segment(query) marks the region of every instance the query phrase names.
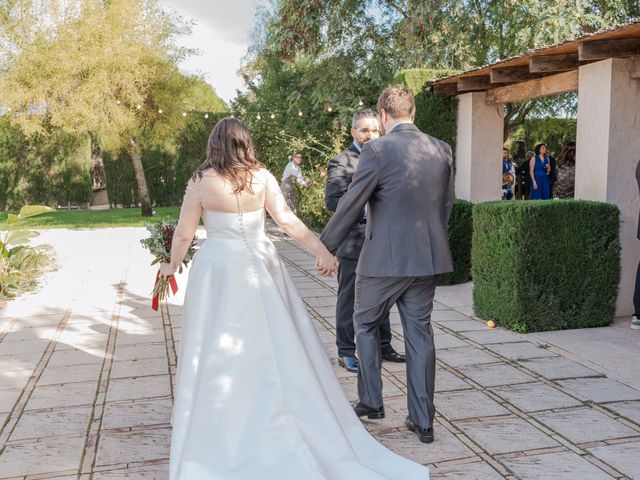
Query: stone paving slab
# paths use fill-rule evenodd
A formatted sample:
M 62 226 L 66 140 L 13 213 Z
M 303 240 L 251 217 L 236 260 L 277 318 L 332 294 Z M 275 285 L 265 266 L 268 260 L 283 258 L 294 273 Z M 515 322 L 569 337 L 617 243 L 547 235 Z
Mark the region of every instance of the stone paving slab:
M 485 419 L 481 420 L 456 422 L 457 426 L 471 438 L 486 449 L 490 454 L 498 454 L 560 446 L 559 444 L 549 436 L 521 418 L 512 417 L 508 418 Z
M 629 437 L 640 437 L 640 431 L 634 430 L 598 411 L 589 407 L 580 407 L 575 409 L 533 414 L 535 418 L 553 430 L 569 439 L 573 442 L 578 444 L 611 439 Z
M 635 442 L 619 445 L 607 445 L 588 449 L 593 455 L 609 464 L 624 474 L 633 479 L 640 478 L 640 442 Z
M 520 478 L 524 480 L 545 480 L 552 479 L 575 480 L 610 480 L 614 478 L 576 453 L 572 452 L 558 452 L 512 458 L 503 461 Z
M 539 382 L 505 386 L 492 388 L 491 390 L 511 404 L 524 412 L 531 412 L 572 407 L 582 405 L 582 402 L 572 397 L 549 385 Z
M 164 313 L 151 310 L 148 295 L 155 275 L 138 240 L 147 234 L 140 228 L 43 232 L 39 240 L 54 245 L 62 269 L 47 274 L 40 292 L 13 301 L 0 312 L 0 479 L 36 480 L 168 479 L 170 416 L 182 320 L 185 274 L 177 276 L 181 288 Z M 522 335 L 499 328 L 489 329 L 473 315 L 470 284 L 437 288 L 432 316 L 437 354 L 435 444 L 423 445 L 403 424 L 407 413 L 406 365 L 383 362 L 383 379 L 386 419 L 362 421 L 367 429 L 393 451 L 428 465 L 432 479 L 564 479 L 639 478 L 637 456 L 640 440 L 640 392 L 623 380 L 634 375 L 623 371 L 618 377 L 605 367 L 607 351 L 615 350 L 617 343 L 604 344 L 602 338 L 610 338 L 608 329 L 598 329 L 598 343 L 582 331 Z M 276 230 L 269 230 L 303 298 L 347 396 L 357 399 L 356 376 L 337 366 L 335 339 L 335 279 L 325 280 L 313 272 L 313 258 Z M 390 314 L 396 350 L 403 352 L 403 333 L 398 311 L 394 308 Z M 573 335 L 597 349 L 599 358 L 584 360 Z M 626 366 L 640 363 L 639 350 L 625 349 Z M 103 244 L 100 257 L 77 246 Z M 625 343 L 637 333 L 625 330 Z
M 590 400 L 597 402 L 610 402 L 630 400 L 640 400 L 640 391 L 634 389 L 624 384 L 608 378 L 587 378 L 583 379 L 559 380 L 558 384 L 581 395 Z

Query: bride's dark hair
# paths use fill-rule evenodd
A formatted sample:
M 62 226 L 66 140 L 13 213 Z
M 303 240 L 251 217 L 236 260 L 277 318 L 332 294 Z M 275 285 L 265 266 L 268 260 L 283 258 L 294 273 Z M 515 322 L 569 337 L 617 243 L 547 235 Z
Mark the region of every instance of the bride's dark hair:
M 254 171 L 265 166 L 256 158 L 252 140 L 248 127 L 241 121 L 233 117 L 227 117 L 217 122 L 209 137 L 206 151 L 207 159 L 194 173 L 193 179 L 201 178 L 206 170 L 211 169 L 231 183 L 236 194 L 246 189 L 253 194 L 251 185 Z

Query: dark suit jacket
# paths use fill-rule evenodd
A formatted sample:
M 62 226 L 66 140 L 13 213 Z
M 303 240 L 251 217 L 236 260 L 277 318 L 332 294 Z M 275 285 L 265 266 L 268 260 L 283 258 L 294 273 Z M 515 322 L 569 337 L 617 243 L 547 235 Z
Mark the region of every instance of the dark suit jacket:
M 350 147 L 342 152 L 329 162 L 328 166 L 325 193 L 325 203 L 328 210 L 335 212 L 337 208 L 339 201 L 346 192 L 351 182 L 359 161 L 360 153 L 352 143 Z M 336 257 L 355 260 L 359 258 L 364 242 L 365 225 L 359 219 L 352 227 L 347 236 L 337 249 Z
M 368 202 L 369 207 L 364 244 L 356 272 L 362 276 L 381 277 L 407 277 L 430 276 L 453 271 L 453 264 L 448 241 L 448 221 L 453 207 L 454 191 L 454 181 L 451 148 L 444 142 L 421 132 L 412 124 L 399 124 L 389 134 L 365 144 L 360 158 L 359 165 L 347 192 L 339 202 L 337 210 L 321 235 L 321 239 L 330 251 L 335 252 L 361 214 L 364 205 Z

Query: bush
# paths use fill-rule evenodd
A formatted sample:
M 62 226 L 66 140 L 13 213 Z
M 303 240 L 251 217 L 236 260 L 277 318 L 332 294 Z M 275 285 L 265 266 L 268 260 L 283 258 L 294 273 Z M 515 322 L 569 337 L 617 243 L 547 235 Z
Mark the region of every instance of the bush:
M 493 319 L 503 326 L 519 332 L 527 332 L 605 326 L 613 319 L 620 275 L 619 211 L 614 205 L 587 201 L 550 201 L 490 202 L 473 205 L 472 275 L 474 280 L 474 308 L 477 315 L 484 319 Z
M 306 175 L 309 184 L 308 188 L 297 185 L 298 195 L 298 215 L 308 228 L 320 232 L 328 222 L 332 214 L 325 206 L 325 190 L 327 165 L 318 165 L 315 169 Z
M 453 257 L 454 265 L 454 272 L 441 275 L 438 281 L 438 285 L 453 285 L 468 282 L 471 278 L 471 257 L 472 235 L 472 204 L 468 201 L 456 199 L 448 226 L 450 248 Z

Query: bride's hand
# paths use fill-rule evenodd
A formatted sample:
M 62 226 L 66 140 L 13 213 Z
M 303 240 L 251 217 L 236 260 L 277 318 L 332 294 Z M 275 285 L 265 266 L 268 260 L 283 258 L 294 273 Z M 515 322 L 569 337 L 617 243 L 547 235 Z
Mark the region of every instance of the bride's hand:
M 160 272 L 162 276 L 166 278 L 167 277 L 174 274 L 175 270 L 173 269 L 169 263 L 161 263 L 160 266 Z
M 338 266 L 338 262 L 336 258 L 330 252 L 326 251 L 316 256 L 316 270 L 323 276 L 332 276 L 336 273 Z

